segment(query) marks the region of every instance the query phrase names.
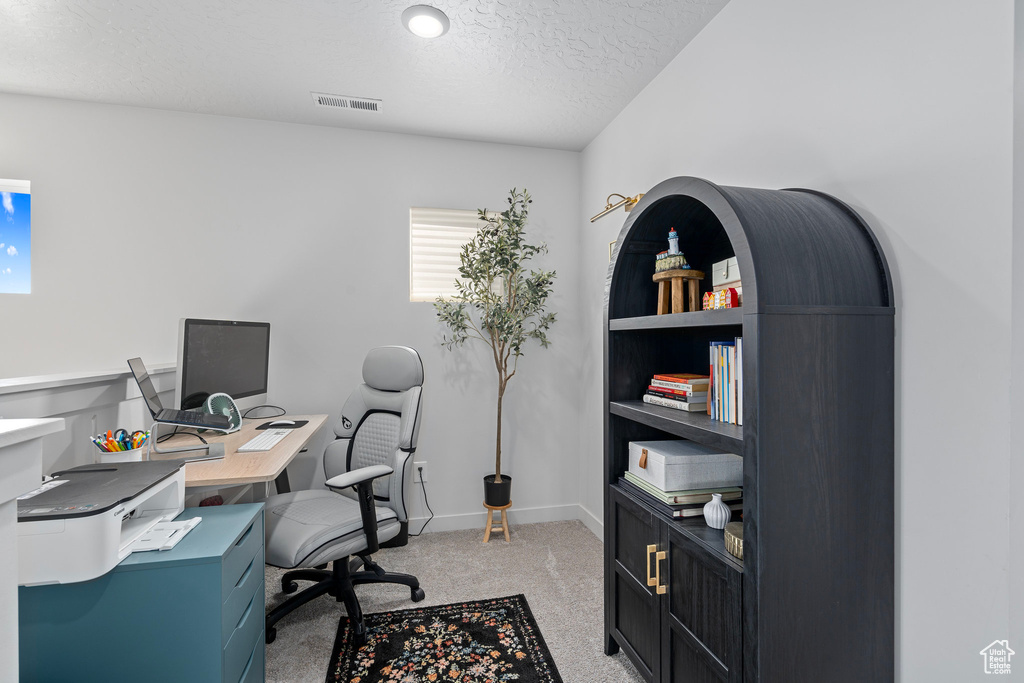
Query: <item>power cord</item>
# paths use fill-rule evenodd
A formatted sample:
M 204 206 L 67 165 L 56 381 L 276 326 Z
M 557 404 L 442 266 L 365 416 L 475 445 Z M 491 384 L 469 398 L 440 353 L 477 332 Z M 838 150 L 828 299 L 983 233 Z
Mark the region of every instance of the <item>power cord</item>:
M 242 418 L 245 419 L 249 418 L 249 414 L 254 411 L 263 408 L 272 408 L 281 411 L 281 412 L 275 415 L 266 416 L 262 416 L 256 419 L 267 419 L 280 417 L 287 414 L 287 411 L 282 407 L 274 405 L 265 404 L 252 407 L 248 409 L 242 414 Z
M 199 439 L 204 444 L 208 443 L 202 436 L 197 433 L 185 431 L 179 431 L 179 427 L 175 427 L 173 431 L 167 434 L 161 436 L 155 441 L 158 443 L 162 443 L 179 434 L 187 436 L 193 436 Z
M 424 481 L 422 476 L 423 472 L 423 466 L 418 466 L 417 468 L 419 475 L 421 487 L 423 493 L 425 505 L 430 513 L 430 517 L 425 521 L 418 533 L 410 534 L 411 537 L 417 537 L 422 534 L 427 526 L 434 517 L 434 514 L 431 508 L 430 508 Z

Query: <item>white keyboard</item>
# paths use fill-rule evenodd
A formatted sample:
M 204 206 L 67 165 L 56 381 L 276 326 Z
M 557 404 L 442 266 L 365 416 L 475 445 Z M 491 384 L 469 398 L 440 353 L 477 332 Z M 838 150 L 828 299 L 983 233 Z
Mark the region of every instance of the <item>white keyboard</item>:
M 240 453 L 253 452 L 260 452 L 270 450 L 289 434 L 291 430 L 272 430 L 268 429 L 236 449 Z

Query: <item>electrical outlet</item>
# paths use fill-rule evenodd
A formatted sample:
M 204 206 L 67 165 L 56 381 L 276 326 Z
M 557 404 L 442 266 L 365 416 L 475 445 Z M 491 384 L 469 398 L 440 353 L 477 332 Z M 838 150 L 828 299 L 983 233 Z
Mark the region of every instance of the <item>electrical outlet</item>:
M 427 464 L 424 460 L 420 462 L 414 462 L 413 473 L 414 479 L 414 483 L 426 482 L 428 478 Z

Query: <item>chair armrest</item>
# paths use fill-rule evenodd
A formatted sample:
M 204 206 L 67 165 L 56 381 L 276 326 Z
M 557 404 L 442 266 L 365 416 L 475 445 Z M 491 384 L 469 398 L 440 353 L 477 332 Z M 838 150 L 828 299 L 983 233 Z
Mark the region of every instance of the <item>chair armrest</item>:
M 394 468 L 384 465 L 374 465 L 361 468 L 335 476 L 325 482 L 326 486 L 332 489 L 341 489 L 351 487 L 356 487 L 357 495 L 367 547 L 366 552 L 371 553 L 378 551 L 377 524 L 372 486 L 372 480 L 392 473 Z
M 335 476 L 325 482 L 326 486 L 330 488 L 346 488 L 384 476 L 391 474 L 394 470 L 390 467 L 385 465 L 374 465 L 361 468 Z
M 389 486 L 389 506 L 396 511 L 400 522 L 407 523 L 408 517 L 405 498 L 407 494 L 405 490 L 406 483 L 411 481 L 413 477 L 408 476 L 413 467 L 412 461 L 414 453 L 403 451 L 399 449 L 395 453 L 393 460 L 395 473 L 390 479 Z

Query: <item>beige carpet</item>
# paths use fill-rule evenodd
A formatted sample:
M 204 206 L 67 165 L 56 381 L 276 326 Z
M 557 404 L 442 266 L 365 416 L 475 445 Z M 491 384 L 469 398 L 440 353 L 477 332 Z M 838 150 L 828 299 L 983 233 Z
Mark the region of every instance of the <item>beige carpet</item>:
M 488 545 L 482 544 L 482 530 L 432 533 L 411 539 L 407 547 L 382 550 L 373 557 L 384 569 L 417 575 L 426 594 L 424 605 L 446 604 L 523 593 L 526 597 L 565 683 L 608 683 L 639 682 L 643 680 L 622 653 L 610 658 L 603 653 L 603 545 L 580 521 L 569 521 L 512 526 L 512 543 L 493 537 Z M 343 605 L 324 595 L 287 616 L 277 626 L 277 641 L 267 646 L 267 681 L 324 682 L 340 615 L 345 614 Z M 367 585 L 356 587 L 364 613 L 413 608 L 408 589 L 401 586 Z M 286 598 L 280 591 L 281 569 L 266 567 L 267 607 L 272 607 Z

